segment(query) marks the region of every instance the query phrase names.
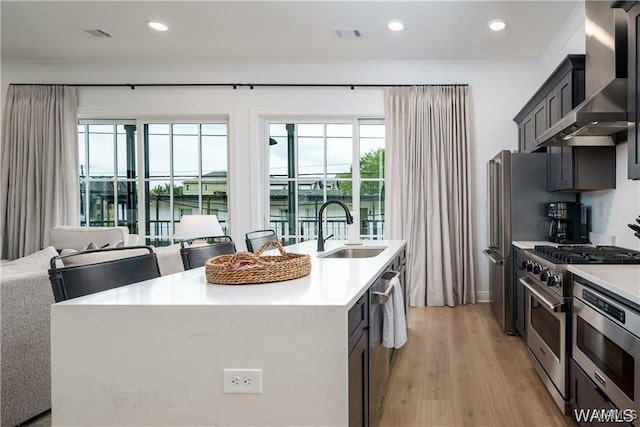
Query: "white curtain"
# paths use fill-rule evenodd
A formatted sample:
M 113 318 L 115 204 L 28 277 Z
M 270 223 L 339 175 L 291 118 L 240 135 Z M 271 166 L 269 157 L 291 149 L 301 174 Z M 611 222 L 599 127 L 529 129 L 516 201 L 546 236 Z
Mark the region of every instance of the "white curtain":
M 385 163 L 386 195 L 385 207 L 386 237 L 392 239 L 406 239 L 408 243 L 409 304 L 413 306 L 450 306 L 475 302 L 475 293 L 471 207 L 469 119 L 468 106 L 468 86 L 437 86 L 390 87 L 385 89 L 385 115 L 386 137 Z
M 49 244 L 49 228 L 58 225 L 79 225 L 79 188 L 77 122 L 77 104 L 75 88 L 60 86 L 10 85 L 7 95 L 3 120 L 0 187 L 0 236 L 2 240 L 1 258 L 14 259 L 34 252 Z

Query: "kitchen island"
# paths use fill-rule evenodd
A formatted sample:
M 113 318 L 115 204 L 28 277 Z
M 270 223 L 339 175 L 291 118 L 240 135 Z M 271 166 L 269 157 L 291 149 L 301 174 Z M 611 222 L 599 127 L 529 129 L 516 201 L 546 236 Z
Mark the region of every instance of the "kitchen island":
M 376 257 L 354 259 L 320 258 L 315 250 L 315 240 L 285 248 L 291 252 L 311 254 L 311 275 L 296 280 L 258 285 L 226 286 L 206 283 L 203 267 L 55 304 L 51 308 L 52 372 L 52 425 L 348 425 L 348 311 L 405 247 L 405 241 L 366 241 L 364 247 L 385 247 Z M 262 392 L 249 394 L 223 394 L 223 369 L 261 369 Z M 327 241 L 325 254 L 345 244 L 339 241 Z

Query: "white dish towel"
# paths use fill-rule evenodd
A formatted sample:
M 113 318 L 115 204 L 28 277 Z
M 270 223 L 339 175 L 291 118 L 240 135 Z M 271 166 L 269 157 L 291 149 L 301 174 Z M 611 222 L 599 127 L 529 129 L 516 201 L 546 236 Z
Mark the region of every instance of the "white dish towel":
M 389 298 L 384 305 L 383 336 L 383 346 L 389 348 L 400 348 L 407 342 L 406 320 L 403 297 L 400 284 L 398 277 L 394 277 L 389 283 L 392 288 Z

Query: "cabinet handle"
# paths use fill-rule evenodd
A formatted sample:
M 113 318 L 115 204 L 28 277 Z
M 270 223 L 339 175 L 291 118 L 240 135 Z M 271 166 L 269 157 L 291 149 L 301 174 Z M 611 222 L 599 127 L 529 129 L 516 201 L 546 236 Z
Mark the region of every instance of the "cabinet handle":
M 597 381 L 603 386 L 606 387 L 606 381 L 601 374 L 600 374 L 596 371 L 594 371 L 594 376 Z
M 494 255 L 493 254 L 491 251 L 487 250 L 483 250 L 483 252 L 489 259 L 492 263 L 497 265 L 501 265 L 503 264 L 503 260 L 500 259 Z

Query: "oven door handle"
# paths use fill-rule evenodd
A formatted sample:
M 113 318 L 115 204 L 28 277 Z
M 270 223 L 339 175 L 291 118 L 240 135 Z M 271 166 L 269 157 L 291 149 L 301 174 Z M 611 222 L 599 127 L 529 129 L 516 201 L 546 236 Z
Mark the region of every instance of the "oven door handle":
M 562 312 L 564 308 L 564 300 L 557 297 L 553 295 L 545 289 L 540 286 L 527 277 L 523 277 L 519 279 L 519 282 L 529 290 L 533 295 L 552 311 L 557 312 Z

